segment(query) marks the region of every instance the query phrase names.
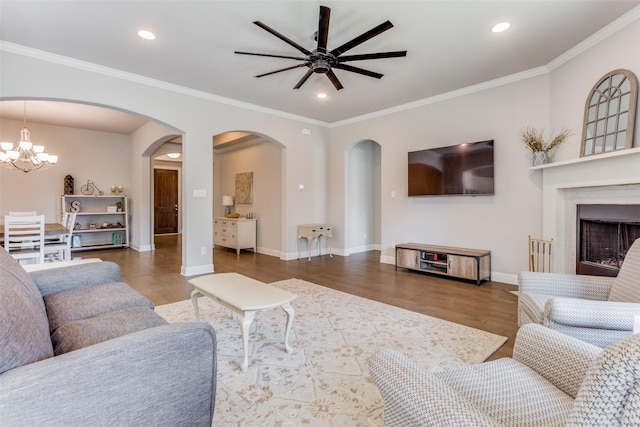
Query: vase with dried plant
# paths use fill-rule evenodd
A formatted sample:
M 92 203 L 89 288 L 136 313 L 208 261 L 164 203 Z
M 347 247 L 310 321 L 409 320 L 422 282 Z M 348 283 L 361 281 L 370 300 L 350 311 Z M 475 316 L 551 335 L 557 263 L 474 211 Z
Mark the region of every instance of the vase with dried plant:
M 526 129 L 521 132 L 521 138 L 526 148 L 527 148 L 533 153 L 532 165 L 536 166 L 548 163 L 550 160 L 550 151 L 552 150 L 565 141 L 567 137 L 571 134 L 569 130 L 564 129 L 549 141 L 545 141 L 544 136 L 544 130 L 539 130 L 528 126 Z

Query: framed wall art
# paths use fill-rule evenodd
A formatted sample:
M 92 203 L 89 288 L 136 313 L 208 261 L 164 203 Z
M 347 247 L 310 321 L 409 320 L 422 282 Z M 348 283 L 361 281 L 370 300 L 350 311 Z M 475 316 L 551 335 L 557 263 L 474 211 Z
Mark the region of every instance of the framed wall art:
M 236 174 L 235 189 L 235 200 L 236 204 L 252 204 L 253 188 L 253 172 L 245 172 Z

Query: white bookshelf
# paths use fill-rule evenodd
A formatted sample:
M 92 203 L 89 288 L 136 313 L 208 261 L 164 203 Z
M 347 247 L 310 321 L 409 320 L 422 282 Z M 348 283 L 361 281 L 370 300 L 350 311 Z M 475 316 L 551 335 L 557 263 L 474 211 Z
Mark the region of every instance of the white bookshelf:
M 61 200 L 61 212 L 75 212 L 77 228 L 74 228 L 72 235 L 72 252 L 77 251 L 125 247 L 129 247 L 129 222 L 128 199 L 126 195 L 62 195 Z M 122 207 L 118 212 L 118 201 Z

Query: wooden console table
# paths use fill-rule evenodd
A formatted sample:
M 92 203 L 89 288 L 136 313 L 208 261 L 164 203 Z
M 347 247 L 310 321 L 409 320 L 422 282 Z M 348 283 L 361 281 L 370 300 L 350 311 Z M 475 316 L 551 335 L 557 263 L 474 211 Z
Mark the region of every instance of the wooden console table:
M 303 224 L 298 226 L 297 244 L 298 250 L 298 258 L 300 258 L 300 239 L 307 239 L 308 256 L 308 260 L 311 261 L 310 249 L 311 251 L 311 243 L 315 237 L 318 248 L 318 254 L 321 255 L 320 248 L 320 237 L 324 236 L 326 239 L 330 257 L 332 257 L 332 226 L 327 224 Z
M 399 267 L 456 278 L 472 280 L 478 285 L 484 280 L 491 280 L 491 252 L 487 250 L 468 249 L 462 248 L 411 243 L 396 244 L 396 254 L 395 269 Z

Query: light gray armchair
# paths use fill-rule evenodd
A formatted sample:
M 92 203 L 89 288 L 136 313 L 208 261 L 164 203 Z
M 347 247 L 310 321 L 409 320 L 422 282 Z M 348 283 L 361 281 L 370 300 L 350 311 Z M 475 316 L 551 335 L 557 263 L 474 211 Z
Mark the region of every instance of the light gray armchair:
M 629 336 L 633 331 L 634 315 L 640 314 L 640 238 L 631 246 L 616 278 L 568 274 L 524 272 L 519 274 L 518 323 L 521 326 L 528 323 L 538 323 L 596 345 L 602 347 Z
M 636 335 L 603 349 L 536 324 L 528 324 L 521 328 L 517 335 L 512 359 L 506 358 L 453 370 L 432 373 L 395 350 L 381 349 L 369 360 L 369 370 L 384 399 L 384 423 L 386 427 L 434 426 L 443 427 L 492 426 L 606 426 L 640 425 L 640 335 Z

